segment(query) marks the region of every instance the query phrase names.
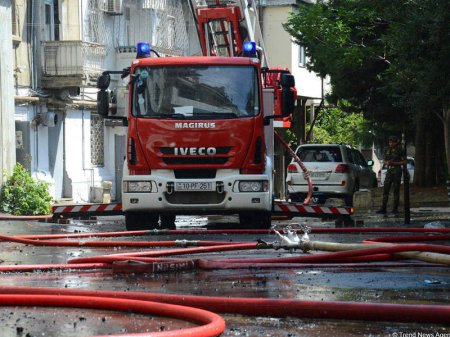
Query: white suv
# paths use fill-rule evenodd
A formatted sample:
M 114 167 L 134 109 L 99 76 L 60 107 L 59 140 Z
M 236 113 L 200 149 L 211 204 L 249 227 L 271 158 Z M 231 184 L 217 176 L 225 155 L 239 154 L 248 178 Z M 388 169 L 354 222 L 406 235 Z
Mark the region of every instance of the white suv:
M 375 172 L 372 170 L 373 160 L 366 161 L 360 151 L 346 144 L 305 144 L 299 146 L 296 150 L 297 155 L 306 167 L 311 177 L 313 185 L 313 197 L 316 197 L 318 203 L 324 203 L 326 199 L 333 197 L 344 198 L 346 205 L 352 206 L 353 202 L 353 194 L 360 189 L 369 189 L 377 186 L 377 180 Z M 293 159 L 287 169 L 287 190 L 288 196 L 291 200 L 300 202 L 304 200 L 308 192 L 308 184 L 304 174 L 299 164 Z

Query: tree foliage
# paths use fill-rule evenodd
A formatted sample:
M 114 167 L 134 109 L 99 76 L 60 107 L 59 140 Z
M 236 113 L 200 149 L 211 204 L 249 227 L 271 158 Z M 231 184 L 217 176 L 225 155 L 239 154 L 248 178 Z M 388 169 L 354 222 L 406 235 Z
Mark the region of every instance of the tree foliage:
M 371 133 L 369 130 L 370 126 L 364 118 L 362 113 L 346 113 L 340 108 L 341 104 L 338 106 L 330 106 L 322 108 L 317 115 L 313 130 L 313 142 L 325 144 L 344 143 L 356 146 L 362 144 L 367 146 L 371 146 L 373 142 L 373 138 Z M 295 136 L 292 131 L 288 130 L 287 137 L 289 140 L 292 147 L 296 147 L 298 145 Z M 311 125 L 307 122 L 306 129 L 311 130 Z
M 442 183 L 442 167 L 445 143 L 448 166 L 450 166 L 450 107 L 450 80 L 448 61 L 450 57 L 450 2 L 446 0 L 378 0 L 320 0 L 315 4 L 301 4 L 290 16 L 284 26 L 296 42 L 306 47 L 306 53 L 310 60 L 309 69 L 323 75 L 330 75 L 332 90 L 330 101 L 346 100 L 349 104 L 343 108 L 349 112 L 362 111 L 366 120 L 372 124 L 377 145 L 385 141 L 387 134 L 405 133 L 407 140 L 415 135 L 416 155 L 416 167 L 415 182 L 422 186 Z M 433 128 L 424 127 L 423 123 L 430 124 Z
M 52 199 L 48 190 L 48 183 L 36 180 L 31 177 L 29 172 L 18 163 L 14 167 L 13 173 L 6 181 L 1 191 L 0 210 L 13 215 L 37 215 L 50 214 L 51 210 L 51 205 Z

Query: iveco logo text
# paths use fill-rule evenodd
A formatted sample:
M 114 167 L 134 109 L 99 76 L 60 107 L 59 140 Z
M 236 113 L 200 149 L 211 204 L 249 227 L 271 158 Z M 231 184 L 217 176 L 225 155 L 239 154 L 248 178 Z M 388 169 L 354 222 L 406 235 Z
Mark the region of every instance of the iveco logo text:
M 216 154 L 217 152 L 216 148 L 212 147 L 175 147 L 174 150 L 174 155 L 183 155 L 181 156 L 188 155 L 207 155 L 211 156 Z
M 205 129 L 209 129 L 217 127 L 215 122 L 188 122 L 190 123 L 185 122 L 181 122 L 179 123 L 175 123 L 175 128 L 190 128 L 195 129 L 193 128 Z

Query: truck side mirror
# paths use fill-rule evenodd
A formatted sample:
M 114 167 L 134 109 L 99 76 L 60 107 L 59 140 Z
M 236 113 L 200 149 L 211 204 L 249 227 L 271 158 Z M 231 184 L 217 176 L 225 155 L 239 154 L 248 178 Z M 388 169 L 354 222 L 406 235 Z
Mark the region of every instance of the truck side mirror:
M 295 85 L 295 78 L 292 74 L 284 73 L 282 74 L 281 75 L 281 85 L 283 88 L 288 87 L 294 87 Z
M 102 117 L 107 117 L 108 115 L 109 109 L 110 95 L 108 91 L 104 90 L 100 90 L 97 94 L 97 113 Z
M 97 88 L 101 90 L 105 90 L 109 87 L 110 83 L 110 75 L 108 74 L 103 74 L 99 76 L 97 80 Z
M 296 96 L 295 98 L 294 91 L 290 88 L 295 86 L 295 79 L 293 75 L 289 74 L 282 74 L 281 79 L 282 92 L 281 96 L 282 104 L 282 112 L 283 116 L 288 116 L 294 112 L 295 104 Z
M 295 104 L 295 102 L 294 91 L 287 87 L 282 89 L 282 97 L 281 95 L 282 103 L 282 112 L 283 112 L 282 116 L 284 117 L 288 116 L 294 112 Z
M 269 116 L 265 116 L 263 120 L 264 125 L 270 125 L 270 120 L 276 118 L 280 118 L 287 117 L 294 112 L 296 97 L 295 90 L 292 89 L 292 87 L 295 87 L 295 77 L 288 73 L 282 73 L 280 78 L 281 90 L 281 114 L 273 115 Z

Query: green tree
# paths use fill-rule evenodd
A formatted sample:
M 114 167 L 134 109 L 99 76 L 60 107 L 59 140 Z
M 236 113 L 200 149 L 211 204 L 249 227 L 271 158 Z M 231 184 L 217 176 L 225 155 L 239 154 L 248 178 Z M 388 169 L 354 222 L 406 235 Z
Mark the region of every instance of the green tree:
M 373 143 L 373 137 L 369 130 L 371 126 L 364 118 L 362 113 L 346 113 L 339 107 L 340 105 L 335 107 L 330 106 L 322 108 L 316 117 L 313 130 L 314 135 L 313 140 L 314 143 L 330 144 L 333 143 L 346 143 L 355 146 L 362 144 L 370 147 Z M 296 147 L 298 145 L 295 136 L 291 130 L 287 132 L 287 137 L 290 141 L 292 147 Z M 311 130 L 311 126 L 309 123 L 305 126 L 307 130 Z
M 14 167 L 13 173 L 6 181 L 1 191 L 0 208 L 1 211 L 14 215 L 37 215 L 50 214 L 52 198 L 49 194 L 48 187 L 48 183 L 36 180 L 31 177 L 29 172 L 18 163 Z
M 385 141 L 387 134 L 404 132 L 409 140 L 415 133 L 416 157 L 416 168 L 415 181 L 420 185 L 432 185 L 441 183 L 443 179 L 442 173 L 444 134 L 448 135 L 450 115 L 449 108 L 449 68 L 447 63 L 450 58 L 449 46 L 450 12 L 448 0 L 400 0 L 396 1 L 380 0 L 331 0 L 319 1 L 315 4 L 301 4 L 284 25 L 285 29 L 292 35 L 296 42 L 306 47 L 307 56 L 311 59 L 309 68 L 323 76 L 330 75 L 332 88 L 331 103 L 343 99 L 350 103 L 343 108 L 348 112 L 362 111 L 367 122 L 373 125 L 377 144 Z M 447 150 L 447 162 L 450 157 L 450 150 Z M 448 144 L 448 136 L 444 143 Z

